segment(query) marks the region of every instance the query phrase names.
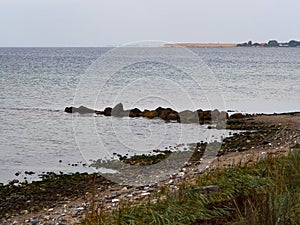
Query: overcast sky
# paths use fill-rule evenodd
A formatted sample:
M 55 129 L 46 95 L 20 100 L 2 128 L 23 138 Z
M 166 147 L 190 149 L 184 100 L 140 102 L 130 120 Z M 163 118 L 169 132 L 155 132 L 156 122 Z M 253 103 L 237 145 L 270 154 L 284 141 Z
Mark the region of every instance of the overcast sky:
M 0 0 L 0 46 L 101 46 L 116 45 L 145 40 L 159 40 L 169 42 L 198 42 L 205 43 L 216 42 L 223 43 L 242 42 L 250 40 L 257 41 L 266 41 L 270 39 L 276 39 L 280 41 L 287 41 L 291 39 L 300 39 L 300 0 L 294 0 L 188 0 L 184 1 L 174 0 Z

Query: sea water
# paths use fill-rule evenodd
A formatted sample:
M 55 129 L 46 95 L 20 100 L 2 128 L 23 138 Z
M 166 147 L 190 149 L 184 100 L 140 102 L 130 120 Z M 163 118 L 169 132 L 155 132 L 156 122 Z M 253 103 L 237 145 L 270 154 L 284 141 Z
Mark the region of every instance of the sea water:
M 82 166 L 98 159 L 114 159 L 114 153 L 131 155 L 150 152 L 156 149 L 172 149 L 179 145 L 204 141 L 219 141 L 228 135 L 228 131 L 212 129 L 194 124 L 167 123 L 159 119 L 129 118 L 117 118 L 92 115 L 68 114 L 63 111 L 66 106 L 85 106 L 102 110 L 106 107 L 122 102 L 126 109 L 137 107 L 141 109 L 154 109 L 159 106 L 171 107 L 179 111 L 187 109 L 211 109 L 218 108 L 222 110 L 256 113 L 264 113 L 300 111 L 300 48 L 194 48 L 190 49 L 158 48 L 115 49 L 109 48 L 0 48 L 0 86 L 1 90 L 0 119 L 0 182 L 5 183 L 17 177 L 14 174 L 20 171 L 24 179 L 24 171 L 33 171 L 37 174 L 48 171 L 63 172 L 94 172 L 87 166 Z

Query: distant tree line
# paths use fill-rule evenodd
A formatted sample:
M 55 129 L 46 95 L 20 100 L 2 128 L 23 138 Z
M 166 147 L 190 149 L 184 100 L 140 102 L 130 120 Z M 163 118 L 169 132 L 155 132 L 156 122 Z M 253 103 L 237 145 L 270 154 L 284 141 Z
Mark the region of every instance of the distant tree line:
M 237 44 L 237 47 L 300 47 L 300 41 L 291 40 L 291 41 L 284 43 L 280 43 L 276 40 L 269 40 L 268 43 L 252 43 L 252 41 L 244 42 L 246 43 Z

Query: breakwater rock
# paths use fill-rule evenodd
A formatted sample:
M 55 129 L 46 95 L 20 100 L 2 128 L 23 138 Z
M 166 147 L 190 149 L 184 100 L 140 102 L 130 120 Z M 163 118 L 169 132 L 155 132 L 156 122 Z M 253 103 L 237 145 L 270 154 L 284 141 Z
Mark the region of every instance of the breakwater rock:
M 195 111 L 186 110 L 179 112 L 170 108 L 159 107 L 153 110 L 145 109 L 142 111 L 137 108 L 125 110 L 122 103 L 120 103 L 113 107 L 106 107 L 103 111 L 91 109 L 83 106 L 77 108 L 72 106 L 65 108 L 65 112 L 70 113 L 78 113 L 83 114 L 90 113 L 94 113 L 98 115 L 110 116 L 121 117 L 143 117 L 151 119 L 155 118 L 159 118 L 166 121 L 176 121 L 180 123 L 190 123 L 209 124 L 215 122 L 226 121 L 229 117 L 228 113 L 224 111 L 220 111 L 216 109 L 214 110 L 205 110 L 199 109 Z M 240 117 L 242 115 L 237 115 Z

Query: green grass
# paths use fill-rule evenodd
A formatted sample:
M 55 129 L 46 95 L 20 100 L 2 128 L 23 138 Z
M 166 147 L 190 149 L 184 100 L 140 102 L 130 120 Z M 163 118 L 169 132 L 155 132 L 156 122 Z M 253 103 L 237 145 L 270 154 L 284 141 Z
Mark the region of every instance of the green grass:
M 177 193 L 171 192 L 166 188 L 162 189 L 160 193 L 148 200 L 142 202 L 138 205 L 128 204 L 123 204 L 120 208 L 108 213 L 98 210 L 86 215 L 86 219 L 81 223 L 86 225 L 105 224 L 135 224 L 139 225 L 148 224 L 235 224 L 247 225 L 254 224 L 266 225 L 299 224 L 300 218 L 300 153 L 298 148 L 286 157 L 272 157 L 258 163 L 254 166 L 248 167 L 238 167 L 231 169 L 227 169 L 216 171 L 198 176 L 196 184 L 185 183 L 181 185 L 180 189 Z M 202 193 L 198 191 L 190 191 L 190 190 L 209 185 L 216 185 L 221 188 L 221 192 Z

